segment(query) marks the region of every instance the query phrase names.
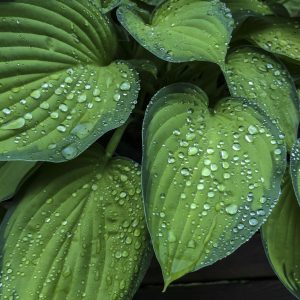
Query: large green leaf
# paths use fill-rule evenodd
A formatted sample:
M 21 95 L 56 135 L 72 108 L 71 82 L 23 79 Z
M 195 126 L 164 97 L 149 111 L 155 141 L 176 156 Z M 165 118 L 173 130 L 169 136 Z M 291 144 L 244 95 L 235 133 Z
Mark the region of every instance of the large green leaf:
M 265 220 L 278 198 L 280 190 L 280 180 L 285 167 L 285 150 L 280 132 L 259 107 L 241 99 L 228 98 L 223 100 L 212 110 L 207 109 L 208 100 L 204 92 L 195 86 L 187 84 L 179 84 L 167 87 L 158 92 L 153 98 L 145 116 L 143 136 L 143 157 L 142 178 L 146 217 L 154 248 L 162 269 L 166 286 L 171 282 L 187 273 L 211 264 L 234 251 L 254 234 Z
M 265 50 L 294 60 L 295 63 L 300 63 L 300 24 L 299 20 L 295 19 L 290 19 L 268 16 L 261 18 L 256 18 L 248 19 L 244 24 L 242 30 L 241 28 L 240 37 L 248 39 L 251 42 L 264 49 Z
M 299 300 L 300 298 L 300 254 L 299 250 L 300 244 L 300 207 L 299 207 L 293 191 L 292 183 L 289 174 L 287 172 L 282 183 L 282 194 L 278 203 L 272 212 L 266 223 L 262 227 L 263 240 L 267 256 L 274 270 L 281 281 Z
M 34 176 L 19 196 L 21 201 L 9 211 L 0 229 L 1 261 L 1 283 L 0 298 L 30 300 L 34 299 L 55 300 L 93 299 L 102 300 L 121 299 L 126 300 L 131 299 L 147 268 L 151 254 L 149 240 L 144 217 L 140 183 L 141 177 L 138 164 L 124 158 L 114 158 L 106 163 L 103 151 L 100 147 L 94 147 L 73 161 L 63 164 L 44 164 Z
M 290 171 L 295 194 L 299 204 L 300 206 L 300 139 L 298 139 L 295 143 L 292 148 L 290 159 Z
M 34 169 L 37 164 L 33 162 L 19 161 L 13 161 L 9 162 L 0 162 L 0 202 L 8 199 L 12 197 L 26 178 Z
M 0 160 L 41 160 L 57 162 L 74 158 L 108 130 L 118 127 L 126 121 L 135 103 L 139 86 L 136 74 L 127 63 L 120 61 L 113 61 L 116 50 L 116 37 L 112 26 L 108 19 L 99 12 L 99 0 L 60 0 L 56 1 L 25 0 L 1 1 L 0 6 L 0 145 L 1 151 Z
M 233 14 L 234 18 L 239 22 L 242 21 L 248 17 L 251 16 L 264 15 L 262 16 L 269 15 L 273 15 L 273 12 L 269 6 L 265 3 L 259 0 L 223 0 L 223 1 Z
M 145 22 L 133 7 L 127 6 L 122 6 L 117 10 L 118 19 L 133 37 L 144 47 L 155 55 L 164 60 L 172 62 L 180 62 L 197 60 L 200 61 L 209 61 L 217 63 L 222 66 L 227 51 L 227 47 L 231 37 L 233 22 L 230 12 L 220 1 L 179 0 L 170 0 L 165 2 L 156 9 L 149 23 Z
M 285 135 L 286 142 L 289 150 L 291 148 L 297 136 L 297 130 L 299 122 L 299 101 L 295 86 L 291 77 L 283 65 L 267 53 L 261 50 L 249 47 L 244 47 L 236 50 L 228 55 L 226 63 L 226 73 L 227 81 L 231 94 L 234 96 L 247 98 L 263 107 L 266 111 L 278 124 L 280 128 Z

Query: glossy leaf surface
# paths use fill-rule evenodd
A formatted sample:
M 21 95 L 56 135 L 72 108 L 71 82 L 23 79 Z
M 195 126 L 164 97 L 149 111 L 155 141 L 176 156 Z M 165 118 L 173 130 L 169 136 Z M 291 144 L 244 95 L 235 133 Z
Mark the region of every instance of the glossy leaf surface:
M 285 67 L 274 58 L 267 53 L 259 49 L 248 47 L 244 47 L 234 51 L 228 55 L 226 67 L 227 69 L 226 75 L 229 88 L 232 95 L 239 97 L 244 97 L 260 105 L 269 115 L 273 119 L 277 122 L 280 128 L 285 135 L 285 139 L 289 150 L 295 141 L 297 136 L 297 131 L 299 120 L 299 101 L 296 89 L 292 79 Z
M 214 62 L 223 66 L 228 44 L 230 40 L 233 25 L 233 21 L 229 10 L 220 1 L 174 0 L 170 0 L 165 2 L 157 8 L 148 24 L 147 24 L 133 7 L 126 6 L 118 8 L 118 18 L 121 23 L 136 40 L 144 47 L 155 55 L 164 60 L 175 62 L 194 61 L 192 60 Z
M 280 180 L 285 167 L 285 149 L 280 132 L 271 122 L 261 109 L 250 103 L 236 98 L 223 99 L 213 110 L 208 109 L 208 100 L 204 92 L 195 86 L 187 84 L 179 84 L 167 87 L 159 91 L 152 100 L 144 121 L 143 142 L 144 152 L 142 176 L 144 199 L 147 220 L 154 248 L 162 269 L 166 286 L 171 282 L 187 273 L 211 264 L 231 253 L 251 237 L 265 220 L 278 198 L 280 190 Z
M 100 13 L 99 1 L 94 0 L 70 1 L 66 0 L 50 1 L 28 0 L 18 0 L 14 1 L 1 1 L 0 6 L 0 145 L 1 151 L 0 160 L 38 160 L 58 162 L 74 158 L 106 132 L 123 124 L 127 119 L 135 103 L 139 86 L 136 73 L 123 61 L 114 61 L 117 44 L 114 29 L 108 19 Z
M 13 161 L 9 162 L 0 162 L 0 202 L 8 199 L 13 196 L 19 187 L 26 178 L 33 170 L 36 164 L 36 163 L 32 162 L 18 161 Z
M 295 19 L 290 19 L 275 17 L 267 16 L 263 18 L 255 18 L 247 20 L 244 24 L 244 26 L 241 32 L 241 37 L 248 39 L 248 40 L 267 51 L 293 59 L 295 63 L 300 64 L 300 24 L 299 20 Z
M 262 227 L 263 240 L 266 252 L 273 269 L 283 284 L 299 299 L 300 297 L 300 253 L 298 250 L 300 246 L 300 209 L 293 191 L 292 183 L 288 171 L 282 183 L 282 194 L 278 203 L 272 212 L 266 223 Z
M 114 158 L 108 162 L 104 161 L 104 154 L 101 148 L 95 146 L 71 162 L 63 164 L 44 164 L 19 196 L 20 202 L 10 210 L 1 226 L 0 234 L 1 254 L 1 282 L 0 299 L 12 297 L 24 300 L 41 299 L 64 299 L 68 300 L 81 299 L 109 300 L 114 299 L 131 299 L 143 276 L 149 263 L 150 245 L 144 217 L 140 181 L 140 171 L 137 164 L 124 158 Z

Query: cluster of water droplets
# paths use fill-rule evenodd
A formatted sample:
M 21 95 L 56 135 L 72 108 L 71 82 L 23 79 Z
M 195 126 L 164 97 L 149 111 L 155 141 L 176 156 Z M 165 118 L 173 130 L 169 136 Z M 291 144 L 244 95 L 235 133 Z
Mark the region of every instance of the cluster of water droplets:
M 196 263 L 201 262 L 197 266 L 208 265 L 233 251 L 244 242 L 249 239 L 265 220 L 274 206 L 279 194 L 279 180 L 273 179 L 280 176 L 280 170 L 273 166 L 273 162 L 280 163 L 283 158 L 283 135 L 278 136 L 271 133 L 269 128 L 253 116 L 253 110 L 244 103 L 237 101 L 223 101 L 218 110 L 213 114 L 192 108 L 187 109 L 184 120 L 183 113 L 179 114 L 174 125 L 179 127 L 160 129 L 169 130 L 170 137 L 165 141 L 152 140 L 151 145 L 157 145 L 157 149 L 151 148 L 160 159 L 150 167 L 152 190 L 149 197 L 149 213 L 148 217 L 152 234 L 159 245 L 165 263 L 166 272 L 170 272 L 171 265 L 172 271 L 187 267 L 180 260 Z M 260 149 L 263 140 L 266 147 Z M 271 167 L 263 165 L 267 162 L 271 163 Z M 161 165 L 165 158 L 165 166 Z M 198 249 L 196 254 L 192 249 Z M 258 154 L 263 150 L 265 154 Z
M 135 104 L 137 96 L 137 91 L 132 89 L 132 85 L 136 85 L 134 73 L 124 65 L 119 62 L 110 72 L 103 77 L 105 70 L 95 68 L 91 66 L 81 66 L 57 73 L 35 83 L 36 87 L 28 92 L 29 87 L 13 88 L 6 98 L 10 101 L 3 101 L 0 116 L 0 132 L 3 140 L 10 139 L 8 144 L 3 143 L 3 152 L 8 153 L 17 147 L 23 148 L 32 144 L 39 144 L 39 140 L 45 140 L 46 148 L 41 151 L 49 150 L 54 154 L 49 158 L 62 157 L 66 159 L 72 159 L 82 151 L 87 139 L 94 140 L 110 129 L 122 125 Z
M 2 253 L 0 258 L 3 264 L 3 268 L 0 275 L 3 293 L 7 295 L 14 295 L 14 299 L 24 299 L 27 292 L 34 298 L 47 299 L 48 292 L 54 289 L 64 291 L 62 297 L 66 297 L 68 293 L 76 291 L 76 297 L 90 299 L 91 294 L 109 295 L 109 299 L 119 299 L 131 294 L 130 286 L 134 284 L 133 280 L 139 280 L 139 274 L 150 254 L 150 247 L 144 217 L 141 193 L 140 178 L 141 174 L 138 165 L 128 161 L 120 160 L 114 160 L 105 172 L 103 166 L 96 161 L 90 162 L 90 171 L 87 170 L 86 161 L 83 160 L 86 173 L 82 174 L 80 167 L 68 171 L 68 175 L 72 172 L 82 175 L 74 175 L 71 181 L 63 175 L 53 180 L 38 192 L 37 197 L 32 197 L 27 193 L 21 204 L 13 214 L 7 225 L 9 235 L 6 241 L 7 248 Z M 27 289 L 30 280 L 41 281 L 34 290 Z M 64 174 L 63 166 L 58 165 L 51 171 L 57 174 Z M 51 256 L 53 260 L 51 265 L 40 263 Z M 39 175 L 46 176 L 50 170 L 45 170 Z M 68 192 L 63 192 L 67 186 Z M 16 285 L 19 289 L 15 290 Z

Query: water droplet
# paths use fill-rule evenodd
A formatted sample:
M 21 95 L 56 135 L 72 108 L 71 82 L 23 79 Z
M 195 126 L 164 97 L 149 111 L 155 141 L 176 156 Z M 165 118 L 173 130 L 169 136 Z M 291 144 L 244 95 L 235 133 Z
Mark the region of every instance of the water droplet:
M 93 128 L 93 124 L 89 123 L 82 123 L 78 124 L 72 129 L 71 133 L 75 135 L 79 138 L 82 139 L 89 135 L 91 131 Z
M 37 100 L 38 99 L 41 97 L 41 93 L 40 90 L 37 90 L 33 91 L 30 95 L 31 97 Z
M 182 168 L 180 172 L 183 176 L 189 176 L 190 174 L 190 173 L 189 169 L 185 168 Z
M 77 150 L 73 145 L 72 147 L 71 145 L 67 147 L 62 150 L 62 154 L 65 159 L 70 160 L 74 158 L 77 154 Z
M 131 87 L 129 82 L 124 82 L 120 85 L 120 89 L 123 91 L 127 91 L 130 90 L 130 86 Z
M 211 175 L 211 170 L 205 167 L 206 168 L 203 168 L 201 173 L 203 177 L 204 176 L 207 177 Z
M 257 219 L 253 218 L 252 217 L 249 221 L 249 224 L 252 226 L 256 226 L 258 223 Z
M 225 209 L 226 212 L 231 215 L 235 215 L 236 214 L 238 210 L 238 206 L 235 204 L 232 204 L 228 205 Z
M 19 129 L 23 127 L 24 127 L 26 122 L 24 118 L 20 117 L 21 118 L 18 118 L 2 125 L 0 128 L 4 130 L 10 130 Z

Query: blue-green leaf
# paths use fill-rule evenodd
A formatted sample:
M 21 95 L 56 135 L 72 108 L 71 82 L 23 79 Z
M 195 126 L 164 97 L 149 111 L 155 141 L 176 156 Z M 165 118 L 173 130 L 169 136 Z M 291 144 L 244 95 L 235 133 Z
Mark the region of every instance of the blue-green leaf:
M 229 11 L 221 1 L 175 0 L 168 0 L 158 7 L 153 14 L 151 20 L 147 24 L 133 7 L 129 6 L 121 6 L 117 12 L 118 18 L 121 23 L 136 40 L 144 47 L 155 55 L 164 60 L 172 62 L 199 61 L 208 61 L 216 63 L 223 66 L 228 44 L 231 38 L 231 34 L 233 27 L 233 20 Z

